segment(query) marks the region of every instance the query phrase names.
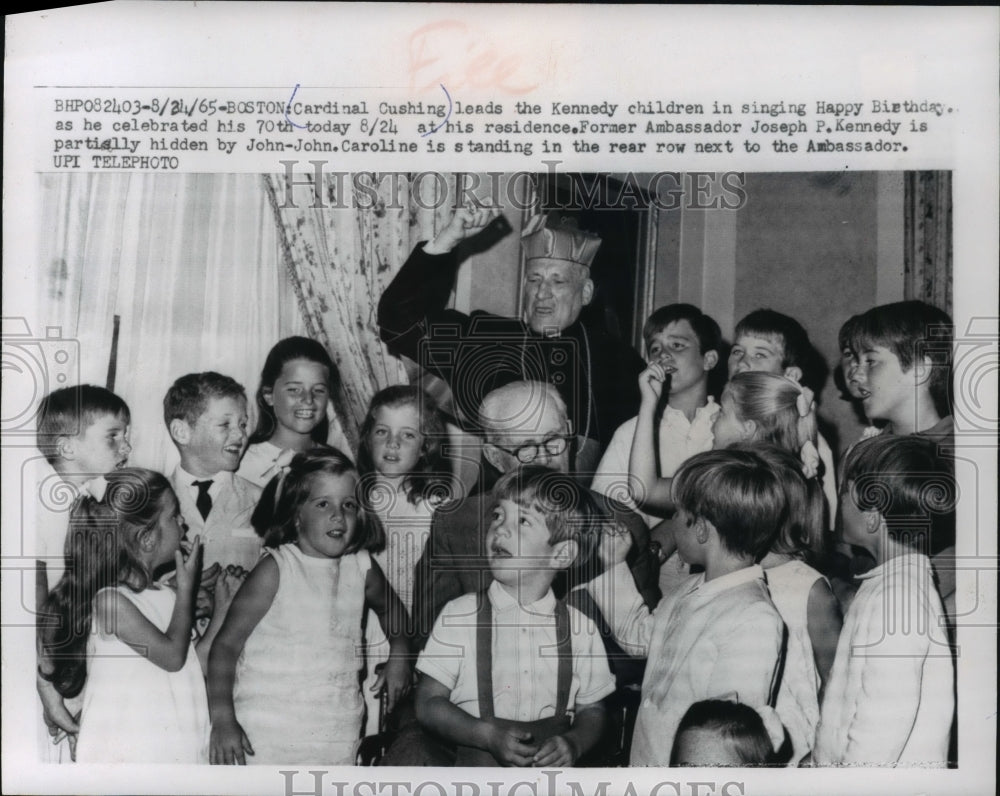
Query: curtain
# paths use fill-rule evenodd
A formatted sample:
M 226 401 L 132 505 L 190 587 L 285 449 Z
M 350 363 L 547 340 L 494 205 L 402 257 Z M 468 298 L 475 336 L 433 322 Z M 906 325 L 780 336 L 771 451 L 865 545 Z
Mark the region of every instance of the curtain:
M 293 184 L 288 175 L 268 175 L 264 179 L 276 223 L 285 265 L 293 285 L 309 335 L 325 344 L 340 371 L 342 394 L 338 407 L 343 430 L 355 450 L 358 442 L 357 434 L 373 393 L 383 387 L 408 381 L 403 362 L 389 355 L 379 338 L 375 314 L 380 295 L 418 241 L 430 239 L 452 212 L 447 199 L 454 194 L 454 175 L 424 174 L 365 174 L 364 191 L 357 191 L 356 175 L 324 174 L 317 194 L 314 174 L 296 175 Z M 313 207 L 320 196 L 323 207 Z
M 904 267 L 904 295 L 906 299 L 920 299 L 952 315 L 952 212 L 951 171 L 927 172 L 905 172 Z
M 47 174 L 42 176 L 42 217 L 46 230 L 40 251 L 39 327 L 59 326 L 64 336 L 79 340 L 78 378 L 82 383 L 106 384 L 114 315 L 121 316 L 115 391 L 128 402 L 132 415 L 132 463 L 168 473 L 178 459 L 162 419 L 162 399 L 171 382 L 186 373 L 212 369 L 233 377 L 247 388 L 252 414 L 259 373 L 268 350 L 281 337 L 304 333 L 305 326 L 280 263 L 280 250 L 268 200 L 257 174 L 84 174 Z

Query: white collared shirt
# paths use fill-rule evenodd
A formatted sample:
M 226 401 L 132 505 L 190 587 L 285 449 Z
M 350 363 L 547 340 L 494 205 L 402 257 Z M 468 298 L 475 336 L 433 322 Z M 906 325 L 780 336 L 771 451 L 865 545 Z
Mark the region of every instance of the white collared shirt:
M 954 701 L 954 665 L 945 630 L 942 603 L 935 586 L 930 562 L 925 555 L 915 553 L 894 557 L 857 578 L 862 582 L 845 618 L 832 669 L 825 691 L 813 757 L 817 765 L 887 765 L 946 766 Z
M 558 658 L 555 619 L 556 598 L 550 589 L 540 600 L 525 606 L 521 605 L 495 580 L 487 591 L 493 610 L 492 652 L 493 656 L 493 699 L 496 718 L 531 721 L 554 716 L 556 707 Z M 450 701 L 473 716 L 479 716 L 476 646 L 477 594 L 466 594 L 445 605 L 417 662 L 417 668 L 451 690 Z M 569 606 L 573 670 L 567 710 L 597 702 L 614 691 L 614 678 L 609 669 L 603 644 L 593 621 Z
M 720 406 L 710 397 L 705 405 L 697 409 L 693 420 L 689 421 L 683 412 L 668 405 L 665 409 L 659 425 L 659 478 L 671 478 L 684 462 L 693 455 L 711 449 L 714 439 L 712 427 Z M 592 490 L 616 499 L 633 509 L 637 509 L 627 489 L 630 454 L 638 418 L 634 417 L 621 425 L 616 431 L 597 468 L 591 486 Z M 639 512 L 650 526 L 659 523 L 659 518 Z
M 756 564 L 706 582 L 704 573 L 690 576 L 651 613 L 638 594 L 626 565 L 620 564 L 593 580 L 587 587 L 614 630 L 615 638 L 629 654 L 648 657 L 631 754 L 631 765 L 668 766 L 676 729 L 689 707 L 697 701 L 714 698 L 734 698 L 753 707 L 765 706 L 771 697 L 784 634 L 784 623 L 770 599 L 762 568 Z
M 199 495 L 199 489 L 194 482 L 213 481 L 207 491 L 213 502 L 213 506 L 218 499 L 224 487 L 232 482 L 233 473 L 228 471 L 221 471 L 211 476 L 203 477 L 194 476 L 178 464 L 177 469 L 177 478 L 178 482 L 186 484 L 188 493 L 194 503 Z
M 260 488 L 229 471 L 223 471 L 204 478 L 197 478 L 178 465 L 172 474 L 170 480 L 179 500 L 181 511 L 188 526 L 188 538 L 193 539 L 195 535 L 200 536 L 203 544 L 203 562 L 206 567 L 217 562 L 224 566 L 235 565 L 251 570 L 260 557 L 261 540 L 251 525 L 251 517 L 261 494 Z M 192 484 L 196 481 L 213 480 L 208 492 L 212 499 L 212 508 L 207 519 L 203 519 L 196 505 L 198 488 Z

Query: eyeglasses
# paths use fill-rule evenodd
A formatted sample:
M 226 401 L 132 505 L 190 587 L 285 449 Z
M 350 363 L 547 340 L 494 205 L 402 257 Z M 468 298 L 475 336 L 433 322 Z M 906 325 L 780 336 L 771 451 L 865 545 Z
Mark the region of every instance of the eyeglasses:
M 537 459 L 543 449 L 550 456 L 557 456 L 562 454 L 567 448 L 573 435 L 551 435 L 544 438 L 540 443 L 528 442 L 516 448 L 510 449 L 491 442 L 497 448 L 515 457 L 521 464 L 528 464 Z

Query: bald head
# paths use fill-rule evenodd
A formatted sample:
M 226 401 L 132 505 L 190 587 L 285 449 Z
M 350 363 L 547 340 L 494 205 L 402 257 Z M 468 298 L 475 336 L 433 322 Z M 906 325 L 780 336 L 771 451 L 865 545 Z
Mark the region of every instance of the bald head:
M 523 462 L 514 451 L 524 446 L 537 445 L 537 456 L 529 462 L 566 472 L 570 469 L 569 423 L 565 404 L 558 392 L 552 385 L 544 382 L 517 381 L 492 391 L 483 400 L 479 408 L 480 422 L 486 437 L 483 454 L 500 472 L 508 472 Z M 552 452 L 560 448 L 560 439 L 565 443 L 557 454 Z

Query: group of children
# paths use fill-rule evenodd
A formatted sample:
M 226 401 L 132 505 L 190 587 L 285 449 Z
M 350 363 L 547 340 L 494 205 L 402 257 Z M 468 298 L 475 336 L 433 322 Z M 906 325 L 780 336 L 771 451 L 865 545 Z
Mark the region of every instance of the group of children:
M 457 765 L 569 766 L 586 759 L 605 732 L 604 701 L 616 688 L 595 623 L 552 592 L 555 578 L 593 559 L 602 573 L 583 584 L 624 650 L 647 660 L 630 755 L 632 765 L 947 765 L 954 710 L 954 665 L 938 583 L 948 583 L 954 506 L 927 502 L 950 471 L 938 452 L 949 436 L 947 345 L 923 346 L 928 325 L 946 326 L 948 317 L 915 301 L 856 315 L 842 329 L 844 388 L 877 428 L 849 450 L 837 475 L 829 447 L 817 432 L 813 389 L 808 384 L 808 337 L 796 321 L 767 309 L 752 313 L 736 327 L 725 389 L 714 400 L 724 352 L 718 324 L 689 304 L 655 311 L 644 329 L 649 366 L 640 377 L 642 400 L 637 418 L 619 429 L 593 479 L 593 490 L 630 502 L 651 523 L 661 559 L 662 602 L 650 611 L 625 562 L 631 543 L 577 478 L 528 462 L 496 483 L 485 552 L 493 583 L 446 605 L 415 665 L 410 647 L 415 571 L 435 517 L 456 494 L 445 455 L 446 421 L 432 399 L 416 387 L 393 386 L 374 395 L 362 427 L 356 466 L 344 440 L 329 446 L 328 407 L 337 386 L 337 370 L 323 346 L 305 338 L 282 339 L 267 356 L 256 397 L 256 430 L 248 436 L 247 398 L 241 384 L 214 372 L 179 377 L 164 397 L 164 419 L 181 461 L 169 478 L 128 464 L 129 409 L 119 397 L 96 386 L 69 387 L 46 396 L 39 413 L 39 446 L 55 476 L 79 492 L 68 515 L 40 510 L 37 530 L 40 705 L 52 748 L 81 761 L 353 765 L 365 720 L 364 687 L 383 694 L 386 710 L 406 702 L 429 733 L 453 746 Z M 859 575 L 860 588 L 831 589 L 845 571 Z

